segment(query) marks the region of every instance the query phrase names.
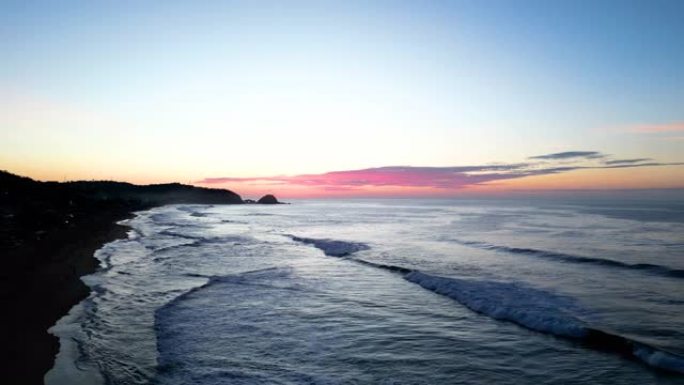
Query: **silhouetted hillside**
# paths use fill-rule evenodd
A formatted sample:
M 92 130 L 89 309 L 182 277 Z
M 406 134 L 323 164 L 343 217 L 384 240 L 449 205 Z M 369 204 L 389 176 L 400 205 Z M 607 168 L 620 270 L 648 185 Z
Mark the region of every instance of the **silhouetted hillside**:
M 65 182 L 66 186 L 76 192 L 86 194 L 91 197 L 103 200 L 120 199 L 154 205 L 181 203 L 226 204 L 239 204 L 243 202 L 239 195 L 229 190 L 204 188 L 186 185 L 178 183 L 145 185 L 136 185 L 128 183 L 104 181 L 92 182 L 81 182 Z
M 136 185 L 128 183 L 108 181 L 98 181 L 88 182 L 84 181 L 60 183 L 56 182 L 39 182 L 0 170 L 0 249 L 16 246 L 28 241 L 40 240 L 46 233 L 58 228 L 72 227 L 80 220 L 82 215 L 96 215 L 100 210 L 127 209 L 131 211 L 159 205 L 179 203 L 228 204 L 244 203 L 239 195 L 229 190 L 201 188 L 177 183 L 149 185 Z

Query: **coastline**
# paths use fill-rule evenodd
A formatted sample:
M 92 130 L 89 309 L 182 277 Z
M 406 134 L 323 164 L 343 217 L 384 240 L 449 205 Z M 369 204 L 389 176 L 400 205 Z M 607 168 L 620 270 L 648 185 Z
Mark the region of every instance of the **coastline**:
M 71 309 L 89 295 L 90 289 L 81 281 L 81 277 L 95 272 L 100 263 L 95 257 L 95 251 L 107 243 L 127 236 L 127 228 L 116 223 L 133 216 L 135 212 L 157 206 L 186 203 L 207 204 L 244 204 L 242 197 L 229 190 L 198 187 L 176 183 L 141 185 L 109 181 L 42 182 L 0 170 L 0 256 L 2 263 L 0 270 L 0 307 L 3 311 L 0 326 L 0 384 L 43 384 L 45 374 L 52 368 L 59 349 L 59 339 L 47 331 L 60 319 L 68 314 Z
M 95 252 L 105 244 L 126 237 L 128 228 L 116 222 L 132 217 L 140 207 L 133 209 L 116 209 L 98 212 L 71 228 L 52 233 L 40 243 L 28 244 L 10 251 L 4 256 L 5 261 L 17 261 L 30 257 L 43 263 L 25 270 L 25 274 L 7 275 L 7 292 L 3 293 L 3 308 L 6 312 L 3 322 L 6 344 L 3 350 L 0 370 L 3 374 L 3 382 L 15 384 L 43 384 L 45 374 L 52 368 L 60 347 L 58 337 L 48 333 L 48 329 L 64 316 L 68 314 L 69 310 L 88 296 L 91 290 L 80 280 L 82 276 L 93 273 L 99 267 L 99 261 L 94 257 Z

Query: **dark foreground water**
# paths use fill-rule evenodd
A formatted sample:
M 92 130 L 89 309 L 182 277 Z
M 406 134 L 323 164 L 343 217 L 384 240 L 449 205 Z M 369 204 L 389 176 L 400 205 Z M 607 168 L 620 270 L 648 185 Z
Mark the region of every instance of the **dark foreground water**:
M 103 269 L 84 279 L 94 292 L 51 330 L 63 344 L 55 366 L 46 377 L 47 384 L 347 384 L 351 383 L 410 384 L 480 383 L 485 384 L 607 384 L 684 383 L 684 204 L 631 202 L 595 204 L 539 202 L 400 200 L 302 202 L 279 206 L 223 206 L 175 205 L 149 210 L 126 222 L 132 228 L 129 239 L 112 242 L 97 252 Z

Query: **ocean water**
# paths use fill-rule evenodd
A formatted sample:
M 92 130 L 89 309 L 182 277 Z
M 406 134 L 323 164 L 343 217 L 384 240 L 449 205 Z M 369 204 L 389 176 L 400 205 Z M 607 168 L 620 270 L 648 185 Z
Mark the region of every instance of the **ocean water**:
M 102 269 L 84 279 L 93 293 L 50 330 L 61 339 L 61 349 L 54 368 L 46 375 L 46 384 L 429 384 L 470 383 L 493 384 L 684 384 L 684 204 L 675 202 L 615 202 L 428 200 L 357 200 L 353 201 L 299 201 L 289 205 L 266 206 L 172 205 L 145 211 L 125 222 L 131 229 L 128 238 L 104 245 L 96 254 Z

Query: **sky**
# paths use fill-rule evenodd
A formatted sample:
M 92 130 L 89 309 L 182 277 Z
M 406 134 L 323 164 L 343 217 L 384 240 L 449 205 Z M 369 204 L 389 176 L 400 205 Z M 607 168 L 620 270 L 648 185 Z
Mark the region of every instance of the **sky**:
M 405 196 L 443 196 L 531 191 L 684 188 L 684 1 L 598 1 L 349 1 L 277 2 L 259 1 L 0 1 L 0 169 L 44 180 L 105 179 L 144 183 L 179 182 L 230 189 L 249 197 L 272 191 L 286 197 Z

